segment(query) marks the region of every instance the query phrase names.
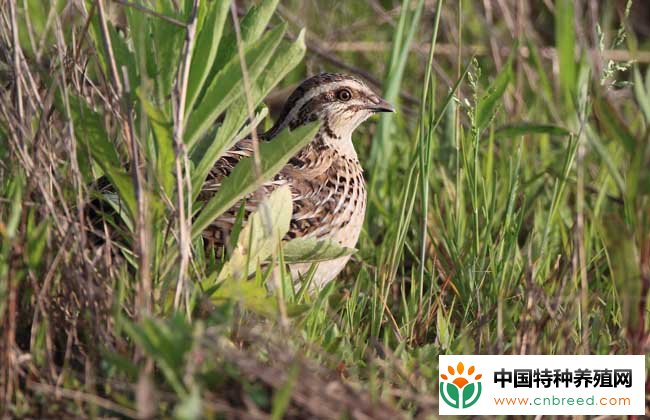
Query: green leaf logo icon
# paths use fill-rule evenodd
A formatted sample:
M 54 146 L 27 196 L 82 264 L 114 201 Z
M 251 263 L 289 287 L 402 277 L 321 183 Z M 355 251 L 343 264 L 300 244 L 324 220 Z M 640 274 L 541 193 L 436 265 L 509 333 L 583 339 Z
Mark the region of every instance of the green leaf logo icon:
M 481 374 L 474 375 L 475 371 L 475 367 L 471 365 L 465 374 L 465 368 L 462 362 L 459 362 L 456 367 L 450 366 L 447 367 L 448 374 L 441 373 L 440 378 L 440 394 L 443 401 L 451 407 L 461 409 L 470 407 L 476 403 L 481 395 L 482 387 L 480 380 L 482 376 Z

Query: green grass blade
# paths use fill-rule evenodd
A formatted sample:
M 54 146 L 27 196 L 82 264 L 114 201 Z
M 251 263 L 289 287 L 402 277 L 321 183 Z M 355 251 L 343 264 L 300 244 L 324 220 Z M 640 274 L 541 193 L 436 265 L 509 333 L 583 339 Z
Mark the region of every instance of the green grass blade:
M 420 0 L 417 4 L 414 13 L 410 12 L 409 1 L 404 0 L 402 4 L 400 18 L 393 40 L 391 55 L 384 87 L 384 98 L 396 106 L 400 91 L 402 81 L 413 38 L 418 26 L 424 2 Z M 380 120 L 371 151 L 370 160 L 374 168 L 372 176 L 373 182 L 377 176 L 382 173 L 381 168 L 385 168 L 386 161 L 385 157 L 389 156 L 393 147 L 390 137 L 393 126 L 394 116 L 387 114 L 380 115 Z M 409 31 L 405 34 L 407 26 Z
M 574 12 L 573 0 L 558 0 L 555 5 L 555 23 L 556 45 L 558 53 L 560 79 L 560 83 L 562 90 L 565 94 L 569 94 L 574 91 L 577 72 L 575 58 L 575 35 Z

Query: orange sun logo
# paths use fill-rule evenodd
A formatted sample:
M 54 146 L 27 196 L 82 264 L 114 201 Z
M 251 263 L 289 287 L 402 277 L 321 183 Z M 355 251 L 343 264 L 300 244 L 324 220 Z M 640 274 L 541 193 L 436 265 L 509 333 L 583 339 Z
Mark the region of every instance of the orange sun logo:
M 461 389 L 470 382 L 464 376 L 459 376 L 451 381 L 454 384 L 460 389 Z M 459 362 L 456 367 L 456 372 L 452 366 L 448 366 L 448 370 L 449 374 L 453 376 L 456 375 L 457 370 L 458 375 L 462 375 L 464 371 L 464 366 L 462 362 Z M 475 366 L 470 366 L 467 372 L 467 375 L 472 375 L 475 370 Z M 449 381 L 449 377 L 445 374 L 441 374 L 441 378 L 446 381 Z M 477 381 L 481 379 L 482 374 L 477 374 L 473 379 Z
M 441 372 L 440 391 L 442 399 L 450 406 L 454 408 L 467 408 L 474 404 L 480 396 L 482 390 L 482 386 L 480 380 L 483 374 L 478 374 L 474 375 L 475 371 L 475 366 L 470 366 L 466 373 L 464 363 L 460 362 L 455 367 L 449 365 L 447 369 L 448 375 Z

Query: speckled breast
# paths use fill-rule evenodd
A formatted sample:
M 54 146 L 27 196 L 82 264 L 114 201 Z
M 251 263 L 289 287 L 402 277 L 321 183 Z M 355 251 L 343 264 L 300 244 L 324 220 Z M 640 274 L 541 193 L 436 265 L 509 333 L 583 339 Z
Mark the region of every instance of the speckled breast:
M 333 164 L 322 179 L 316 179 L 309 182 L 311 193 L 305 195 L 294 201 L 294 222 L 292 222 L 292 231 L 300 232 L 305 237 L 315 237 L 319 239 L 328 239 L 337 242 L 343 246 L 352 248 L 356 246 L 364 221 L 366 206 L 366 189 L 361 167 L 356 159 L 344 159 Z M 320 289 L 340 273 L 351 257 L 347 256 L 319 263 L 311 285 L 312 289 Z M 309 271 L 310 264 L 295 264 L 290 267 L 295 280 Z M 307 198 L 309 203 L 302 202 Z M 311 211 L 305 211 L 310 207 Z M 313 229 L 304 230 L 309 227 Z

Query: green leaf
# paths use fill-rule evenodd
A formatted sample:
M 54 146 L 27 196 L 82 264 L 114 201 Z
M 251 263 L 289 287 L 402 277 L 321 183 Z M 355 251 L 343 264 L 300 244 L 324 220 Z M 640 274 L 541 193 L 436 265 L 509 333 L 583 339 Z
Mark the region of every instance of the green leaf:
M 133 185 L 130 177 L 123 168 L 117 151 L 109 138 L 103 124 L 103 118 L 97 113 L 91 110 L 78 97 L 70 96 L 70 110 L 75 129 L 75 136 L 82 149 L 88 151 L 115 188 L 132 218 L 136 213 L 136 203 Z
M 173 147 L 173 128 L 172 121 L 159 109 L 144 96 L 139 89 L 137 93 L 144 110 L 150 122 L 154 136 L 156 149 L 154 154 L 150 158 L 155 159 L 155 167 L 157 178 L 163 189 L 169 197 L 173 196 L 174 187 L 173 166 L 175 157 Z
M 198 160 L 195 170 L 192 175 L 193 191 L 197 195 L 210 170 L 221 155 L 235 143 L 236 139 L 251 130 L 257 124 L 251 124 L 244 130 L 237 131 L 248 117 L 246 98 L 240 97 L 228 110 L 223 123 L 219 128 L 216 136 L 202 152 L 194 155 Z M 251 96 L 255 108 L 262 100 L 281 79 L 301 61 L 305 53 L 304 30 L 302 30 L 296 40 L 287 48 L 279 48 L 275 58 L 261 76 L 251 83 Z M 255 121 L 264 116 L 264 110 L 255 117 Z
M 224 180 L 219 191 L 206 205 L 194 222 L 192 228 L 192 238 L 197 238 L 209 224 L 247 195 L 255 190 L 258 184 L 255 175 L 253 159 L 249 157 L 240 161 L 229 176 Z M 291 131 L 285 130 L 270 142 L 263 142 L 259 145 L 260 155 L 260 182 L 265 182 L 279 172 L 289 159 L 295 155 L 299 150 L 313 139 L 320 126 L 320 122 L 313 122 Z
M 264 0 L 258 5 L 252 6 L 240 23 L 241 38 L 245 46 L 257 40 L 267 27 L 272 16 L 278 4 L 279 0 Z M 237 41 L 235 31 L 230 31 L 224 38 L 218 50 L 217 57 L 214 61 L 212 72 L 215 73 L 222 69 L 224 64 L 228 62 L 237 54 Z
M 227 150 L 231 148 L 237 141 L 238 136 L 236 130 L 245 121 L 247 113 L 243 105 L 243 101 L 238 100 L 238 103 L 232 106 L 229 110 L 223 123 L 219 128 L 214 138 L 206 136 L 204 140 L 200 141 L 194 149 L 192 154 L 193 160 L 198 160 L 192 174 L 192 178 L 193 198 L 196 199 L 206 178 L 216 162 L 223 154 Z M 252 123 L 241 130 L 250 132 L 255 127 L 265 118 L 268 113 L 268 109 L 264 108 L 254 116 Z
M 150 38 L 150 30 L 149 20 L 146 14 L 134 8 L 125 7 L 124 12 L 126 16 L 131 40 L 131 44 L 134 52 L 133 57 L 135 60 L 134 64 L 139 71 L 141 79 L 153 75 L 148 70 L 154 66 L 148 65 L 148 61 L 153 59 L 153 54 L 149 51 L 147 44 Z M 134 86 L 134 91 L 137 90 Z
M 471 398 L 475 390 L 476 385 L 475 384 L 470 382 L 462 388 L 462 397 L 463 405 Z
M 223 31 L 225 22 L 230 6 L 230 1 L 211 2 L 201 30 L 197 37 L 191 64 L 187 90 L 186 105 L 186 110 L 191 110 L 209 74 L 215 59 Z
M 306 263 L 324 261 L 354 254 L 356 249 L 344 247 L 335 242 L 328 240 L 319 240 L 315 238 L 298 238 L 285 243 L 283 247 L 284 258 L 286 263 Z
M 447 391 L 449 395 L 450 398 L 455 401 L 459 401 L 459 397 L 460 395 L 458 387 L 454 384 L 453 383 L 449 383 L 448 385 L 447 383 Z
M 184 28 L 178 26 L 161 19 L 152 19 L 151 21 L 153 26 L 151 44 L 156 60 L 156 86 L 159 97 L 164 98 L 171 94 L 172 85 L 177 73 L 177 69 L 180 55 L 183 45 L 185 32 Z M 176 18 L 180 20 L 186 20 L 182 17 L 177 15 L 171 2 L 167 1 L 157 1 L 156 4 L 159 13 Z
M 438 309 L 437 314 L 437 333 L 439 343 L 442 349 L 448 349 L 451 342 L 451 335 L 449 331 L 449 325 L 448 321 L 445 317 L 444 312 Z
M 136 61 L 128 46 L 126 41 L 117 31 L 113 25 L 109 23 L 108 26 L 115 60 L 120 79 L 125 85 L 126 81 L 123 78 L 122 67 L 126 67 L 127 71 L 129 85 L 132 90 L 136 89 L 140 82 L 136 66 Z
M 244 307 L 260 315 L 271 317 L 277 313 L 277 302 L 275 298 L 270 297 L 265 287 L 257 282 L 244 280 L 240 281 L 227 281 L 222 283 L 211 296 L 211 300 L 218 302 L 225 300 L 234 300 L 241 303 Z
M 237 281 L 244 280 L 252 273 L 256 271 L 257 267 L 273 254 L 278 247 L 284 235 L 288 232 L 292 213 L 292 200 L 290 187 L 285 185 L 273 191 L 268 198 L 259 205 L 256 211 L 251 214 L 245 226 L 239 235 L 238 243 L 230 259 L 223 267 L 218 277 L 217 281 L 233 280 Z
M 493 116 L 498 104 L 506 89 L 513 77 L 512 64 L 516 47 L 511 54 L 507 62 L 487 91 L 480 99 L 477 105 L 476 116 L 476 127 L 480 130 L 484 129 L 489 123 Z
M 215 76 L 208 87 L 202 100 L 189 117 L 185 133 L 185 140 L 190 148 L 203 136 L 219 115 L 223 113 L 230 104 L 243 95 L 244 91 L 243 75 L 238 54 Z M 267 33 L 257 42 L 250 46 L 246 46 L 245 58 L 250 80 L 256 79 L 270 59 L 283 36 L 287 25 L 283 23 Z
M 559 136 L 567 136 L 571 134 L 571 132 L 565 128 L 553 125 L 524 122 L 518 122 L 520 123 L 509 124 L 498 128 L 495 132 L 495 137 L 516 137 L 531 134 L 545 134 Z
M 199 387 L 195 385 L 191 387 L 189 394 L 184 397 L 175 408 L 174 411 L 175 418 L 185 420 L 199 419 L 203 418 L 202 401 Z
M 188 394 L 182 380 L 185 356 L 192 346 L 192 337 L 191 328 L 181 315 L 177 315 L 169 320 L 163 321 L 151 318 L 144 318 L 137 324 L 124 320 L 123 328 L 132 339 L 146 354 L 154 359 L 169 384 L 180 398 L 186 398 Z

